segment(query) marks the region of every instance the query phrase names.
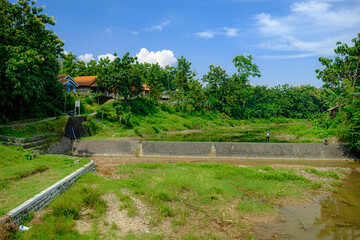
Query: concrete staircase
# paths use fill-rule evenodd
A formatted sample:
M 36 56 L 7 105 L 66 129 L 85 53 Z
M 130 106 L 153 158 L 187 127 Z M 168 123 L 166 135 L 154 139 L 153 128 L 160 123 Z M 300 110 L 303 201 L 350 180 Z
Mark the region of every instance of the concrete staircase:
M 51 142 L 52 143 L 59 140 L 58 138 L 58 134 L 52 133 L 54 134 L 39 135 L 27 138 L 20 138 L 5 136 L 0 136 L 0 141 L 1 141 L 3 145 L 7 145 L 20 146 L 26 149 L 32 150 L 36 152 L 46 152 L 49 146 Z

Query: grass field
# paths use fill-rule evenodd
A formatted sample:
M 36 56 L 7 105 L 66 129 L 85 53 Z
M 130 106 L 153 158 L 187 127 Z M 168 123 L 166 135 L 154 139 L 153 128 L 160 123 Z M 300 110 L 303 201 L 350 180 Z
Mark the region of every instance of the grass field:
M 60 117 L 62 118 L 54 119 L 54 120 L 35 123 L 24 125 L 25 122 L 12 125 L 9 126 L 5 125 L 0 126 L 0 135 L 10 136 L 15 137 L 30 137 L 32 136 L 53 133 L 57 133 L 61 136 L 64 130 L 65 126 L 67 122 L 67 117 Z
M 40 192 L 89 162 L 89 159 L 84 159 L 58 155 L 36 155 L 19 147 L 12 147 L 0 145 L 0 216 L 3 215 Z M 74 164 L 74 160 L 79 160 L 81 163 Z
M 131 138 L 136 138 L 140 140 L 157 141 L 189 141 L 222 142 L 264 142 L 266 130 L 270 130 L 271 135 L 270 142 L 283 142 L 318 143 L 322 142 L 324 138 L 328 138 L 329 142 L 337 142 L 333 133 L 318 129 L 310 120 L 277 118 L 267 119 L 238 120 L 230 119 L 217 114 L 210 114 L 201 117 L 193 116 L 186 116 L 159 111 L 158 113 L 147 116 L 133 116 L 134 128 L 129 128 L 117 122 L 112 122 L 105 120 L 97 120 L 96 124 L 98 129 L 95 135 L 82 139 L 108 139 Z
M 292 169 L 274 169 L 268 166 L 242 167 L 211 163 L 205 164 L 183 163 L 172 164 L 150 163 L 139 163 L 118 165 L 115 175 L 105 177 L 91 173 L 87 173 L 73 186 L 60 197 L 50 204 L 48 208 L 26 225 L 33 227 L 28 232 L 16 232 L 15 239 L 230 239 L 254 239 L 251 230 L 253 224 L 260 221 L 270 221 L 278 217 L 277 205 L 308 201 L 308 191 L 323 190 L 322 184 L 304 177 Z M 306 169 L 306 174 L 323 175 L 323 173 L 310 169 Z M 331 173 L 335 178 L 328 177 L 336 181 L 338 175 Z

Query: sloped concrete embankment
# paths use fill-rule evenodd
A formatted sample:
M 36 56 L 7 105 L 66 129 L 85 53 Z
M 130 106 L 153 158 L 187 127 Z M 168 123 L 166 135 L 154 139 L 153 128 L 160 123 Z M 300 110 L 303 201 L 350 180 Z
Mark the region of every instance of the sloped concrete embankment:
M 222 157 L 265 159 L 309 159 L 344 160 L 356 159 L 346 153 L 346 146 L 341 144 L 332 144 L 326 145 L 318 143 L 252 143 L 196 142 L 162 142 L 152 141 L 140 142 L 136 141 L 104 140 L 82 140 L 73 142 L 72 155 L 83 156 L 159 156 L 184 157 Z
M 59 136 L 55 132 L 54 134 L 50 134 L 40 135 L 35 136 L 26 138 L 20 138 L 5 136 L 0 136 L 0 140 L 3 145 L 7 145 L 20 146 L 24 148 L 24 149 L 39 150 L 43 151 L 46 150 L 51 143 L 58 140 Z

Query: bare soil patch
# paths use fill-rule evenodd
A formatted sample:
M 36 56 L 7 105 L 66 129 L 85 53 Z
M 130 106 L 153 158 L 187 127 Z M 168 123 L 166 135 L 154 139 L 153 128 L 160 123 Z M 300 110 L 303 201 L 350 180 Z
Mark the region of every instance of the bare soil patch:
M 148 214 L 149 210 L 146 205 L 139 200 L 131 196 L 129 191 L 123 190 L 123 194 L 129 194 L 134 201 L 139 214 L 135 216 L 131 217 L 128 216 L 128 210 L 124 209 L 120 211 L 120 201 L 114 193 L 109 193 L 102 198 L 107 202 L 107 207 L 105 215 L 100 219 L 99 223 L 101 231 L 101 235 L 107 235 L 111 233 L 111 235 L 122 236 L 130 232 L 143 233 L 149 233 L 153 230 L 150 225 L 150 218 Z M 94 210 L 88 209 L 83 209 L 79 215 L 79 220 L 76 221 L 76 228 L 79 232 L 81 234 L 92 230 L 94 222 L 94 219 L 91 217 Z

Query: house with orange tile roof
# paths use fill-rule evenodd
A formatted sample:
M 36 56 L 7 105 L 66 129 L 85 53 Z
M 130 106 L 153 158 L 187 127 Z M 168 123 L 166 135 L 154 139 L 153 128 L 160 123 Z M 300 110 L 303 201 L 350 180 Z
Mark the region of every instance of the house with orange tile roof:
M 83 76 L 75 77 L 73 78 L 68 75 L 58 75 L 58 78 L 60 82 L 64 85 L 64 88 L 66 92 L 71 92 L 71 91 L 84 94 L 98 93 L 102 93 L 106 96 L 115 97 L 115 96 L 114 92 L 110 93 L 105 89 L 101 87 L 97 86 L 96 79 L 97 81 L 97 76 Z M 142 84 L 144 90 L 140 95 L 143 97 L 147 97 L 149 94 L 150 89 L 149 88 L 146 84 Z
M 67 75 L 58 75 L 58 81 L 64 85 L 64 90 L 67 92 L 72 92 L 70 91 L 76 92 L 76 88 L 80 86 L 71 76 Z
M 81 77 L 76 77 L 72 78 L 79 84 L 79 86 L 77 90 L 78 93 L 82 93 L 86 94 L 93 93 L 98 93 L 99 91 L 98 86 L 97 88 L 96 82 L 97 76 L 79 76 Z
M 81 93 L 85 94 L 96 93 L 103 93 L 106 95 L 108 95 L 107 91 L 103 88 L 97 86 L 96 82 L 97 76 L 84 76 L 76 77 L 72 78 L 71 76 L 67 75 L 58 75 L 58 78 L 60 82 L 64 85 L 64 89 L 67 93 L 72 91 L 75 93 Z

